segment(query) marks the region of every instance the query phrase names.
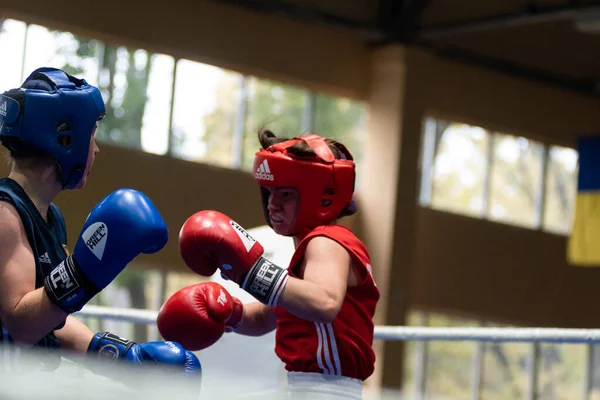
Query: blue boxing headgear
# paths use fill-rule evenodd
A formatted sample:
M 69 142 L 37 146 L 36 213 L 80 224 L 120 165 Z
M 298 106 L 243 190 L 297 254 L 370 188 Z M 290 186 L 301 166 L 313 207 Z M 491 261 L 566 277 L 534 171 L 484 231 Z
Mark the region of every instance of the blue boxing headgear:
M 7 91 L 0 95 L 0 142 L 12 152 L 17 153 L 24 151 L 46 154 L 55 160 L 59 168 L 59 177 L 64 189 L 72 189 L 83 177 L 87 163 L 90 141 L 96 122 L 105 116 L 105 107 L 100 91 L 82 79 L 76 78 L 59 69 L 45 67 L 36 69 L 25 81 L 20 88 Z

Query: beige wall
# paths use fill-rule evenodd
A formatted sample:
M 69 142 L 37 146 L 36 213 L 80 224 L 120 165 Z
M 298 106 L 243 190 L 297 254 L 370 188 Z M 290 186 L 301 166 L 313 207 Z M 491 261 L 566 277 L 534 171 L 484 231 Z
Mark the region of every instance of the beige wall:
M 600 324 L 600 319 L 595 311 L 598 298 L 597 284 L 600 280 L 600 269 L 571 267 L 565 262 L 566 238 L 525 229 L 498 224 L 421 208 L 419 214 L 417 257 L 417 271 L 415 275 L 413 304 L 424 310 L 443 312 L 454 312 L 466 317 L 481 317 L 503 323 L 528 326 L 551 326 L 597 328 Z

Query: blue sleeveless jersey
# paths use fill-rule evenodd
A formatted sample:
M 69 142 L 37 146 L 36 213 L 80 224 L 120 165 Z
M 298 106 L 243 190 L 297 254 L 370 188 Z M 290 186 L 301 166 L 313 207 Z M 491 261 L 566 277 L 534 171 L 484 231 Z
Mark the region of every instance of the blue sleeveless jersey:
M 43 287 L 44 278 L 59 264 L 67 257 L 67 239 L 65 222 L 61 212 L 56 205 L 51 204 L 48 213 L 48 222 L 46 222 L 22 187 L 15 181 L 9 178 L 1 178 L 0 183 L 0 201 L 5 201 L 10 203 L 15 207 L 19 214 L 35 259 L 35 288 Z M 49 333 L 37 343 L 36 347 L 46 350 L 42 361 L 45 369 L 56 369 L 60 364 L 60 356 L 56 350 L 61 346 L 53 331 Z M 12 360 L 20 354 L 11 346 L 3 346 L 5 354 L 3 356 L 5 364 L 9 359 L 14 363 L 19 360 Z M 13 340 L 2 325 L 2 341 L 5 345 Z M 2 368 L 0 360 L 0 371 Z

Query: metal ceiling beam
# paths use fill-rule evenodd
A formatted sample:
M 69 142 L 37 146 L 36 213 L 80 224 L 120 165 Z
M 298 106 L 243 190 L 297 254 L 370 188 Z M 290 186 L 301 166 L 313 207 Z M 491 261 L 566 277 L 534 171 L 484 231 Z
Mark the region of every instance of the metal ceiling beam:
M 385 41 L 391 41 L 410 42 L 416 35 L 419 30 L 420 20 L 422 14 L 426 7 L 430 4 L 431 0 L 379 0 L 379 7 L 378 18 L 379 22 L 378 26 L 386 35 Z
M 419 38 L 428 39 L 433 39 L 446 37 L 461 34 L 524 26 L 563 20 L 570 20 L 585 16 L 594 13 L 600 16 L 600 4 L 589 4 L 585 5 L 577 4 L 572 4 L 565 6 L 537 9 L 530 9 L 525 11 L 495 15 L 474 19 L 458 21 L 433 25 L 423 29 L 419 33 Z
M 408 1 L 413 1 L 411 0 L 380 0 L 377 2 L 378 6 L 378 26 L 382 31 L 387 32 L 394 30 L 395 21 L 399 19 L 403 12 L 404 4 Z
M 367 40 L 374 41 L 381 40 L 384 36 L 383 32 L 377 28 L 369 26 L 331 14 L 298 6 L 296 5 L 275 0 L 208 0 L 217 3 L 231 5 L 258 12 L 280 16 L 301 22 L 308 23 L 334 29 L 360 37 Z

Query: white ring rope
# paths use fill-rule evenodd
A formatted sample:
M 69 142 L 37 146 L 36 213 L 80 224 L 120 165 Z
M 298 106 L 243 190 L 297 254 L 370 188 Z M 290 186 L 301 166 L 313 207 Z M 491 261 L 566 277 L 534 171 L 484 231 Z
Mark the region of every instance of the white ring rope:
M 375 338 L 382 340 L 440 341 L 469 341 L 492 342 L 545 342 L 568 343 L 600 343 L 600 329 L 576 329 L 554 328 L 517 328 L 447 327 L 413 327 L 391 326 L 376 326 L 375 331 Z
M 414 327 L 392 326 L 375 326 L 375 339 L 395 341 L 400 340 L 423 341 L 471 341 L 494 342 L 546 342 L 569 343 L 600 343 L 600 329 L 533 328 L 455 327 Z M 96 318 L 144 324 L 156 324 L 157 311 L 148 310 L 117 308 L 87 305 L 75 315 L 87 318 Z
M 156 324 L 157 316 L 158 312 L 152 310 L 132 309 L 86 305 L 82 310 L 74 315 L 86 318 L 96 318 L 143 324 Z

